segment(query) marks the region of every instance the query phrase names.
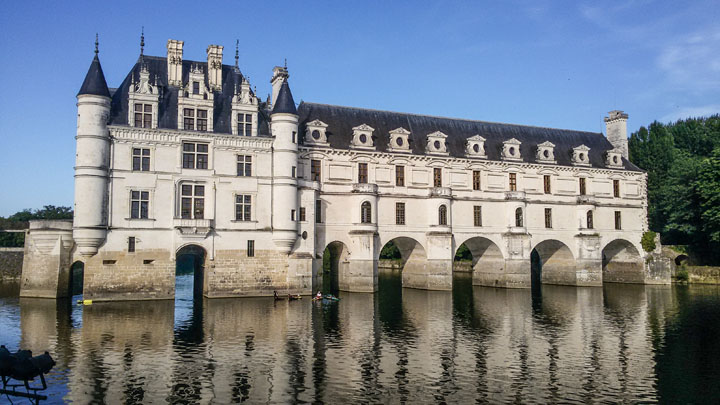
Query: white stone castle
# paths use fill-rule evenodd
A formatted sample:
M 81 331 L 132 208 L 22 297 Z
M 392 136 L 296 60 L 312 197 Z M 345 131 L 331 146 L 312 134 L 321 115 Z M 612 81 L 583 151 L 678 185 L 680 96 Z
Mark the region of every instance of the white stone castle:
M 239 68 L 236 49 L 235 66 L 223 65 L 223 46 L 208 45 L 206 62 L 183 59 L 184 41 L 168 40 L 166 58 L 141 55 L 119 87 L 108 89 L 97 53 L 78 94 L 78 112 L 74 223 L 30 231 L 22 287 L 24 296 L 62 295 L 71 262 L 83 262 L 86 300 L 165 299 L 174 297 L 176 258 L 185 254 L 196 257 L 196 286 L 207 297 L 262 296 L 274 293 L 311 294 L 322 272 L 323 255 L 327 247 L 341 291 L 374 292 L 378 287 L 378 260 L 382 247 L 393 240 L 403 259 L 402 282 L 405 287 L 444 290 L 451 289 L 454 254 L 463 243 L 471 250 L 474 284 L 501 287 L 531 287 L 531 260 L 541 265 L 541 283 L 599 287 L 603 282 L 664 283 L 647 275 L 640 239 L 647 226 L 646 174 L 629 162 L 625 112 L 612 110 L 605 119 L 608 137 L 595 133 L 390 112 L 303 102 L 295 106 L 286 66 L 272 69 L 272 95 L 263 103 Z M 51 282 L 41 274 L 53 254 Z

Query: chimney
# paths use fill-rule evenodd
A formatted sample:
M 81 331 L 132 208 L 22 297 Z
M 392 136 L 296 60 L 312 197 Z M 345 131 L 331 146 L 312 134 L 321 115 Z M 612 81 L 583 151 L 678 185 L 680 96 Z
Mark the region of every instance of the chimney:
M 211 91 L 222 91 L 222 68 L 223 46 L 217 45 L 209 45 L 207 49 L 208 83 Z
M 182 71 L 183 49 L 184 41 L 174 40 L 170 39 L 167 43 L 167 55 L 168 77 L 168 85 L 175 86 L 182 86 Z
M 620 151 L 625 159 L 629 159 L 627 129 L 627 124 L 628 114 L 627 114 L 620 110 L 613 110 L 608 113 L 608 116 L 604 118 L 606 126 L 606 134 L 608 141 L 612 144 L 614 148 L 620 150 Z
M 274 105 L 283 82 L 287 80 L 289 77 L 288 71 L 286 65 L 285 67 L 275 66 L 273 69 L 273 75 L 271 79 L 272 89 L 272 94 L 271 103 L 273 107 Z

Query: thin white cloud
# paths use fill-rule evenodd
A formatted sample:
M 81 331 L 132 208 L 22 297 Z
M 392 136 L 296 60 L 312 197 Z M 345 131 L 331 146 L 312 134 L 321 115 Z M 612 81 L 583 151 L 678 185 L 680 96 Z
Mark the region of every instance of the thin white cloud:
M 712 90 L 720 88 L 720 29 L 714 27 L 706 30 L 695 32 L 679 39 L 667 45 L 661 50 L 657 60 L 657 65 L 667 76 L 670 85 L 682 89 L 701 91 Z
M 705 117 L 716 114 L 720 114 L 720 104 L 713 104 L 709 105 L 692 107 L 679 107 L 674 111 L 662 117 L 660 121 L 663 122 L 674 122 L 681 119 L 700 117 Z

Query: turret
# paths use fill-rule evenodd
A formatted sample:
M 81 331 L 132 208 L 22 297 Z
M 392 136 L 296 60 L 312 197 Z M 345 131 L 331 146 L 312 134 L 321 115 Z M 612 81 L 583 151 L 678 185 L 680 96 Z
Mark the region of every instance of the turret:
M 287 82 L 289 76 L 288 71 L 286 66 L 282 67 L 276 65 L 273 69 L 273 75 L 271 79 L 272 91 L 272 95 L 270 101 L 272 106 L 274 106 L 279 96 L 280 89 L 282 88 L 283 83 Z
M 606 134 L 608 141 L 612 144 L 614 148 L 620 150 L 624 159 L 629 159 L 627 129 L 627 124 L 628 114 L 618 110 L 614 110 L 609 112 L 607 117 L 604 118 L 606 126 Z
M 97 253 L 99 246 L 105 241 L 107 225 L 107 203 L 109 157 L 110 141 L 107 125 L 110 109 L 110 95 L 98 56 L 98 43 L 96 38 L 95 55 L 77 97 L 78 117 L 76 144 L 75 185 L 73 238 L 77 244 L 79 253 L 85 256 L 91 256 Z
M 297 221 L 298 209 L 297 173 L 298 129 L 298 117 L 293 98 L 287 80 L 284 80 L 281 85 L 271 113 L 271 130 L 274 137 L 273 146 L 273 221 L 273 240 L 278 249 L 284 253 L 289 254 L 298 237 Z

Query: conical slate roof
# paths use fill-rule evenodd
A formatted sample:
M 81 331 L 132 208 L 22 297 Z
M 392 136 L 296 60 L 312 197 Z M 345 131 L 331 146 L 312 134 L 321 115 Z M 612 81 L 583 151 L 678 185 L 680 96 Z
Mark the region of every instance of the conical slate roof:
M 287 80 L 284 80 L 282 84 L 280 89 L 271 114 L 282 113 L 292 114 L 297 115 L 297 111 L 295 105 Z
M 110 95 L 104 75 L 97 53 L 94 58 L 87 73 L 78 95 L 94 95 L 110 97 Z

